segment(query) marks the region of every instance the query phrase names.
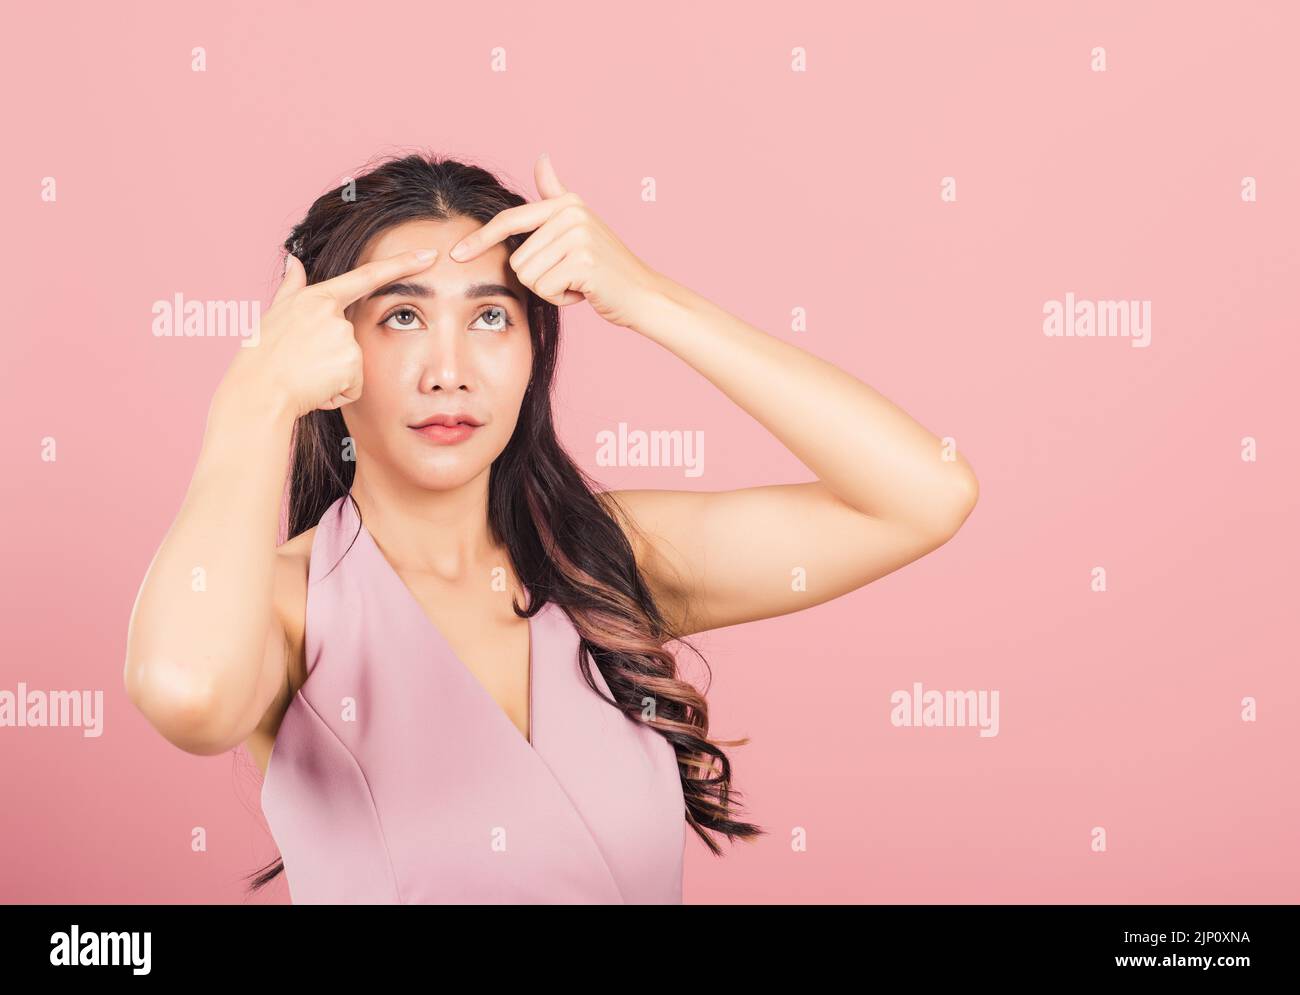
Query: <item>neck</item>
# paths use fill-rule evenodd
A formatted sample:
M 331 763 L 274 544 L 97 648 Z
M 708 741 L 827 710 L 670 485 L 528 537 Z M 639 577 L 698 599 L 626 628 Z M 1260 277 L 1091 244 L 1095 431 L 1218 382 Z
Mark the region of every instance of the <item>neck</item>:
M 429 574 L 451 583 L 489 576 L 492 567 L 501 565 L 504 552 L 492 542 L 487 520 L 489 467 L 461 485 L 445 489 L 429 489 L 376 471 L 374 467 L 359 461 L 351 491 L 359 509 L 365 526 L 395 569 L 421 574 Z

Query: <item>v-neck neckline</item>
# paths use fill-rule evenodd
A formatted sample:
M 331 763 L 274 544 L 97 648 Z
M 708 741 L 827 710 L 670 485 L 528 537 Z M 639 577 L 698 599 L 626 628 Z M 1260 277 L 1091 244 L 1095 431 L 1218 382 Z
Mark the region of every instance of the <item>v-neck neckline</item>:
M 464 674 L 476 690 L 476 694 L 497 714 L 517 740 L 532 753 L 536 753 L 536 730 L 534 714 L 535 668 L 534 663 L 537 635 L 534 619 L 550 608 L 552 603 L 548 602 L 534 615 L 527 616 L 528 647 L 528 735 L 524 736 L 506 711 L 477 676 L 461 659 L 409 586 L 383 552 L 346 495 L 342 501 L 351 509 L 350 516 L 359 526 L 359 537 L 370 550 L 383 571 L 396 582 L 395 587 L 404 592 L 408 604 L 422 621 L 423 626 L 445 650 L 447 655 Z

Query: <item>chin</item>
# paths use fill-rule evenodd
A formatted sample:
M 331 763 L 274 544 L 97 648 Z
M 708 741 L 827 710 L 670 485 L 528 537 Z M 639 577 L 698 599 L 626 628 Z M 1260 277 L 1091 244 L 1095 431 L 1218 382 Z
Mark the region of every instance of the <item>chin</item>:
M 407 475 L 420 487 L 433 490 L 445 490 L 461 486 L 473 479 L 490 465 L 478 459 L 472 459 L 465 455 L 450 452 L 432 455 L 424 454 L 418 459 L 407 464 Z

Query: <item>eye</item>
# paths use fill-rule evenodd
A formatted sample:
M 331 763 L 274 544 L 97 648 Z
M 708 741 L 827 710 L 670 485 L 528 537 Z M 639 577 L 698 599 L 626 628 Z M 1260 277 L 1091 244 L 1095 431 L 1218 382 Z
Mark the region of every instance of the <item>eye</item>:
M 392 311 L 379 323 L 383 326 L 401 331 L 414 330 L 420 327 L 418 313 L 410 306 L 399 306 Z M 505 307 L 491 306 L 478 314 L 478 320 L 487 319 L 487 330 L 503 331 L 515 324 Z M 397 324 L 389 324 L 396 318 Z
M 389 321 L 400 316 L 404 321 L 408 321 L 412 318 L 418 321 L 418 316 L 412 308 L 403 306 L 397 308 L 393 311 L 381 321 L 381 325 L 399 330 L 411 330 L 417 326 L 404 323 L 397 326 L 389 325 Z
M 490 321 L 493 321 L 489 326 L 490 330 L 495 330 L 502 331 L 514 325 L 514 321 L 510 317 L 508 312 L 505 308 L 498 306 L 491 306 L 480 313 L 479 318 L 481 319 L 495 312 L 499 315 Z

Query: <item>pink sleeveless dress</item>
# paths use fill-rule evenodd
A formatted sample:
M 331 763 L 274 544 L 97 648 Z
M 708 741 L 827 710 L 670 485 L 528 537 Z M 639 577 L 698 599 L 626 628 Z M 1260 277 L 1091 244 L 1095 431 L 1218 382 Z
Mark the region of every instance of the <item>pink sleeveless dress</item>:
M 305 637 L 307 679 L 291 701 L 278 731 L 261 793 L 264 814 L 282 856 L 291 898 L 296 904 L 539 903 L 681 903 L 685 807 L 674 749 L 661 735 L 617 710 L 589 689 L 578 663 L 579 636 L 563 609 L 550 602 L 530 621 L 530 743 L 451 648 L 365 529 L 347 495 L 333 503 L 320 520 L 310 555 Z M 607 696 L 609 686 L 593 663 L 593 678 Z

